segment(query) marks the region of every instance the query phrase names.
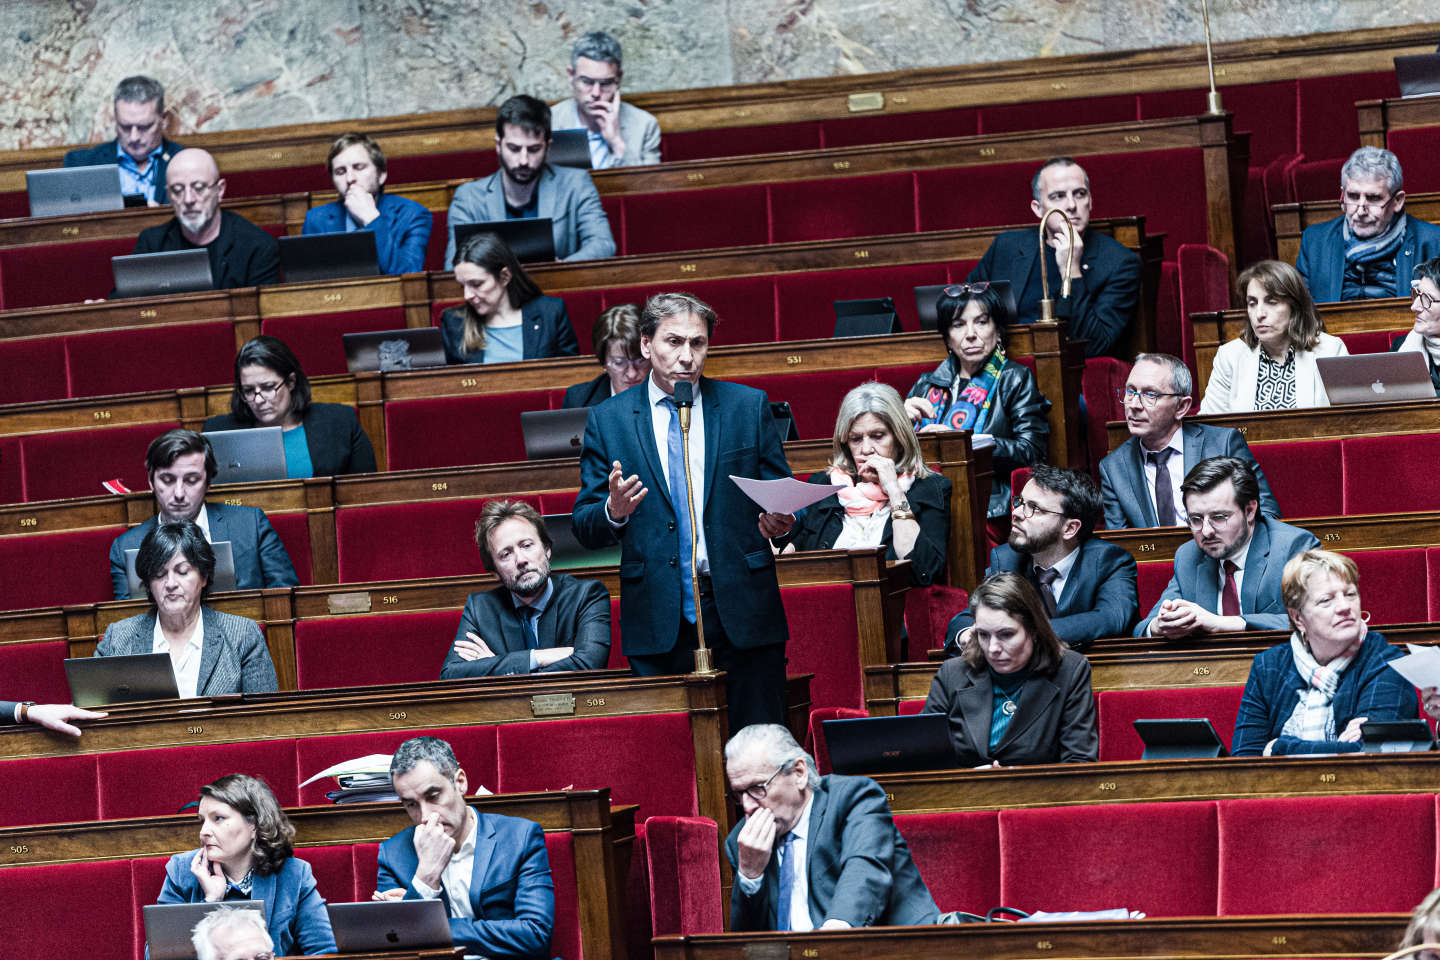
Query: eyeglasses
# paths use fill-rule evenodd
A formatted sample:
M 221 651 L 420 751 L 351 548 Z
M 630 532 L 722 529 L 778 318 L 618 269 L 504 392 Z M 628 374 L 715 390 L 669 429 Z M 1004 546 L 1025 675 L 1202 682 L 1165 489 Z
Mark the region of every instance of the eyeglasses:
M 1422 281 L 1418 280 L 1412 280 L 1411 285 L 1412 294 L 1419 299 L 1422 309 L 1427 310 L 1431 309 L 1437 302 L 1437 298 L 1424 292 L 1421 286 Z
M 193 192 L 198 199 L 203 199 L 218 186 L 219 180 L 209 182 L 194 182 L 187 184 L 172 184 L 167 187 L 167 192 L 170 197 L 177 200 L 183 198 L 187 189 Z
M 575 76 L 575 82 L 583 88 L 588 90 L 597 87 L 606 92 L 614 90 L 619 84 L 619 78 L 594 78 L 581 75 Z
M 638 370 L 642 369 L 649 364 L 649 360 L 643 357 L 639 358 L 630 358 L 607 358 L 604 364 L 607 369 L 618 373 L 627 369 L 634 370 Z
M 990 288 L 991 283 L 987 281 L 951 285 L 943 288 L 942 295 L 948 297 L 959 297 L 968 294 L 982 294 Z
M 1050 510 L 1020 496 L 1014 496 L 1011 501 L 1012 511 L 1022 519 L 1029 519 L 1037 513 L 1064 516 L 1064 512 L 1060 510 Z
M 1382 200 L 1371 200 L 1342 196 L 1341 201 L 1343 207 L 1348 210 L 1357 211 L 1364 209 L 1368 209 L 1378 212 L 1382 210 L 1392 201 L 1393 197 L 1388 197 Z
M 1188 525 L 1195 530 L 1199 530 L 1207 519 L 1212 527 L 1217 528 L 1224 526 L 1235 516 L 1235 511 L 1223 511 L 1207 514 L 1189 514 L 1187 518 Z
M 730 791 L 732 798 L 737 805 L 743 805 L 743 797 L 748 796 L 755 801 L 763 801 L 767 797 L 768 787 L 773 780 L 788 768 L 792 767 L 795 761 L 791 760 L 779 766 L 773 774 L 762 783 L 745 788 L 739 791 Z
M 241 392 L 245 399 L 272 398 L 284 385 L 283 380 L 269 383 L 242 387 Z
M 1162 397 L 1179 397 L 1183 394 L 1168 392 L 1160 392 L 1152 390 L 1139 390 L 1128 387 L 1115 389 L 1115 394 L 1122 404 L 1126 403 L 1137 398 L 1146 408 L 1153 408 Z

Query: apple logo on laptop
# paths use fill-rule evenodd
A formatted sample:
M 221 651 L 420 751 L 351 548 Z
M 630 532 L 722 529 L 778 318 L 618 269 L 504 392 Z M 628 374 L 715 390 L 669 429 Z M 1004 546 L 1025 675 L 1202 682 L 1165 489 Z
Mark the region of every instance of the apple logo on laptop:
M 1385 393 L 1385 386 L 1381 380 L 1377 379 L 1374 383 L 1372 383 L 1370 388 L 1375 394 L 1380 395 Z
M 570 440 L 570 447 L 579 449 L 583 444 L 579 435 L 573 435 Z
M 386 933 L 386 941 L 393 944 L 399 943 L 400 939 L 398 933 L 393 929 Z

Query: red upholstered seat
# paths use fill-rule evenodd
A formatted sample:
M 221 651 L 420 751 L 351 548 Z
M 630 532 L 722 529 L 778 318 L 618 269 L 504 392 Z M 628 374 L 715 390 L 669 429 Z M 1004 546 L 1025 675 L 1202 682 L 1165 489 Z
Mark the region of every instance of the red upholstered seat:
M 441 153 L 431 153 L 387 158 L 387 176 L 389 184 L 414 183 L 452 179 L 472 179 L 487 176 L 498 169 L 498 161 L 494 149 L 484 148 L 477 150 L 470 150 Z
M 1162 595 L 1173 573 L 1173 559 L 1164 561 L 1144 562 L 1138 564 L 1137 587 L 1139 617 L 1143 619 Z
M 1166 261 L 1161 264 L 1156 303 L 1156 351 L 1181 357 L 1182 351 L 1180 328 L 1182 323 L 1179 302 L 1179 273 L 1178 264 Z
M 1340 188 L 1340 176 L 1344 161 L 1342 157 L 1295 163 L 1287 168 L 1285 176 L 1290 200 L 1295 202 L 1331 200 L 1338 195 Z
M 486 571 L 472 536 L 486 499 L 468 499 L 341 508 L 336 511 L 338 571 L 340 583 L 474 574 Z M 538 507 L 537 497 L 512 497 Z
M 268 518 L 282 541 L 296 571 L 300 586 L 313 584 L 312 556 L 307 515 L 303 512 L 267 513 Z
M 74 755 L 39 758 L 18 758 L 0 762 L 0 826 L 8 827 L 39 824 L 94 821 L 100 817 L 99 798 L 96 783 L 97 762 L 95 755 Z M 69 702 L 66 694 L 60 702 Z M 10 870 L 0 870 L 0 874 L 8 874 Z
M 897 714 L 905 716 L 914 715 L 921 713 L 926 702 L 926 698 L 902 699 L 897 705 Z
M 1400 96 L 1398 82 L 1392 69 L 1369 72 L 1300 78 L 1297 83 L 1299 134 L 1298 151 L 1310 157 L 1330 157 L 1347 158 L 1359 143 L 1358 114 L 1349 106 L 1360 100 L 1391 98 Z M 1407 189 L 1419 189 L 1409 187 L 1412 162 L 1420 158 L 1401 152 L 1405 168 Z M 1338 194 L 1339 184 L 1337 178 L 1333 195 Z M 1400 150 L 1392 140 L 1391 150 Z
M 137 750 L 99 755 L 100 816 L 107 819 L 175 814 L 185 804 L 198 799 L 200 787 L 226 774 L 243 772 L 264 778 L 282 806 L 295 806 L 298 801 L 296 770 L 296 749 L 294 740 L 264 741 Z M 155 776 L 162 769 L 165 776 Z
M 848 583 L 781 588 L 781 595 L 789 627 L 788 670 L 793 673 L 814 673 L 810 696 L 815 706 L 862 706 L 864 702 L 858 650 L 858 628 L 854 605 L 854 588 Z
M 1123 202 L 1123 212 L 1143 211 L 1147 219 L 1146 230 L 1148 235 L 1165 234 L 1165 259 L 1175 258 L 1180 244 L 1209 242 L 1205 171 L 1202 151 L 1196 147 L 1127 154 L 1105 154 L 1078 158 L 1090 177 L 1094 195 L 1101 200 L 1103 212 Z
M 348 369 L 342 338 L 344 334 L 401 329 L 406 326 L 404 308 L 396 306 L 372 309 L 299 316 L 269 317 L 261 321 L 261 334 L 278 337 L 291 348 L 308 377 L 346 373 Z
M 1344 513 L 1341 443 L 1332 439 L 1254 444 L 1250 449 L 1264 472 L 1284 516 L 1290 518 L 1328 516 L 1336 516 Z
M 645 865 L 648 875 L 649 903 L 653 936 L 722 933 L 724 919 L 719 870 L 719 838 L 717 824 L 707 818 L 658 816 L 649 818 L 644 824 L 645 846 Z
M 819 122 L 804 122 L 757 126 L 709 129 L 662 134 L 662 159 L 670 162 L 687 160 L 729 157 L 752 154 L 817 149 L 822 146 Z
M 1427 621 L 1434 621 L 1440 618 L 1440 548 L 1431 547 L 1426 550 L 1426 576 L 1425 580 L 1427 587 Z
M 1139 119 L 1136 96 L 1126 95 L 1033 101 L 1008 104 L 985 105 L 979 109 L 979 133 L 990 134 L 1109 123 L 1133 122 Z
M 825 339 L 833 336 L 835 325 L 834 300 L 892 297 L 903 329 L 910 331 L 919 330 L 919 321 L 915 306 L 914 287 L 946 283 L 947 275 L 943 263 L 909 266 L 808 272 L 776 276 L 778 335 L 780 340 Z M 937 364 L 943 357 L 943 348 L 937 343 Z
M 902 142 L 925 139 L 949 138 L 976 135 L 979 131 L 976 108 L 965 107 L 916 113 L 901 113 L 835 118 L 820 121 L 821 133 L 826 148 Z
M 1108 452 L 1107 422 L 1124 419 L 1123 406 L 1115 390 L 1123 390 L 1132 364 L 1110 357 L 1086 358 L 1082 382 L 1082 393 L 1086 402 L 1088 418 L 1087 439 L 1090 462 L 1097 471 L 1099 462 Z M 1024 489 L 1016 486 L 1012 475 L 1012 489 Z
M 869 715 L 867 710 L 853 707 L 819 707 L 811 710 L 809 718 L 805 747 L 815 760 L 817 772 L 823 776 L 833 772 L 823 725 L 827 720 L 864 718 Z
M 890 366 L 877 368 L 874 372 L 874 379 L 881 383 L 885 383 L 895 388 L 902 398 L 907 395 L 921 375 L 932 372 L 941 360 L 937 359 L 936 364 L 914 364 L 898 366 Z
M 89 960 L 132 960 L 135 946 L 133 936 L 135 903 L 129 862 L 121 860 L 27 867 L 12 867 L 0 871 L 0 901 L 14 905 L 7 913 L 5 944 L 7 956 L 22 958 L 85 957 Z M 78 904 L 83 904 L 83 914 L 77 912 Z
M 1423 587 L 1426 576 L 1426 550 L 1422 548 L 1359 550 L 1346 552 L 1358 567 L 1363 608 L 1372 615 L 1374 625 L 1422 622 L 1428 617 L 1428 602 Z
M 1413 194 L 1440 190 L 1440 158 L 1436 158 L 1440 150 L 1440 125 L 1408 129 L 1392 130 L 1387 135 L 1387 142 L 1390 149 L 1403 159 L 1406 191 Z
M 145 960 L 146 940 L 143 919 L 143 906 L 156 902 L 165 882 L 165 870 L 169 856 L 159 856 L 133 859 L 128 862 L 134 891 L 134 902 L 132 922 L 132 938 L 134 942 L 134 955 L 137 960 Z M 198 846 L 198 824 L 196 834 L 186 840 L 187 848 Z
M 1091 910 L 1121 907 L 1142 911 L 1152 917 L 1214 915 L 1216 908 L 1217 841 L 1215 803 L 1207 802 L 1141 803 L 999 811 L 1001 903 L 1031 912 L 1038 909 L 1053 911 Z
M 354 901 L 368 901 L 377 888 L 378 872 L 378 842 L 351 845 L 355 882 Z
M 419 736 L 433 736 L 446 740 L 454 751 L 462 769 L 466 772 L 469 790 L 473 795 L 480 786 L 497 793 L 496 729 L 492 724 L 428 729 L 413 729 L 299 738 L 296 743 L 297 782 L 302 782 L 337 763 L 374 754 L 392 754 L 405 740 Z M 324 794 L 337 788 L 332 777 L 299 788 L 299 803 L 309 806 L 331 804 Z M 369 879 L 372 891 L 375 876 L 372 872 Z
M 25 499 L 24 493 L 23 472 L 21 461 L 21 446 L 19 437 L 0 437 L 0 503 L 18 503 Z
M 1033 223 L 1035 218 L 1030 208 L 1031 194 L 1028 185 L 1038 164 L 1028 162 L 919 171 L 915 174 L 918 229 L 925 231 Z
M 1219 801 L 1219 913 L 1223 915 L 1408 912 L 1434 886 L 1436 857 L 1435 795 L 1401 795 L 1301 797 Z
M 431 212 L 432 220 L 432 228 L 425 255 L 424 270 L 440 271 L 445 269 L 445 254 L 448 244 L 448 210 L 436 210 Z
M 1193 330 L 1188 318 L 1194 313 L 1224 310 L 1230 306 L 1229 259 L 1218 250 L 1204 243 L 1185 243 L 1177 250 L 1177 265 L 1179 281 L 1179 335 L 1181 355 L 1193 372 L 1196 368 L 1193 340 Z M 1195 387 L 1197 400 L 1205 388 L 1205 384 L 1196 382 Z
M 1342 441 L 1342 462 L 1344 481 L 1344 515 L 1388 512 L 1440 510 L 1440 490 L 1433 481 L 1434 465 L 1440 457 L 1440 437 L 1431 433 L 1409 435 L 1348 438 Z
M 279 193 L 322 192 L 321 203 L 334 199 L 333 184 L 322 161 L 291 166 L 245 170 L 227 170 L 224 174 L 226 182 L 226 195 L 231 198 L 272 195 Z M 402 182 L 395 179 L 388 166 L 386 171 L 392 182 Z
M 114 598 L 108 565 L 104 560 L 114 539 L 125 531 L 124 525 L 96 529 L 21 536 L 0 537 L 0 600 L 0 609 L 17 609 L 101 602 Z M 26 698 L 41 700 L 39 693 L 26 686 Z
M 460 610 L 400 613 L 298 620 L 295 625 L 295 649 L 298 688 L 303 690 L 436 680 L 460 622 Z
M 911 587 L 906 596 L 905 624 L 908 635 L 906 658 L 913 660 L 923 657 L 926 651 L 943 648 L 946 641 L 946 630 L 951 619 L 968 605 L 968 591 L 942 584 L 933 584 L 923 588 Z
M 71 697 L 63 666 L 64 659 L 69 656 L 68 643 L 63 640 L 43 640 L 32 642 L 16 642 L 0 644 L 0 677 L 4 677 L 6 685 L 18 693 L 22 690 L 25 697 L 40 703 L 55 703 L 70 702 Z M 0 559 L 0 569 L 13 570 L 8 561 Z
M 180 424 L 170 422 L 29 435 L 20 438 L 21 455 L 24 462 L 24 499 L 31 501 L 92 496 L 104 493 L 103 482 L 118 476 L 132 491 L 149 489 L 144 466 L 145 452 L 154 437 Z
M 551 409 L 549 393 L 545 390 L 522 393 L 393 401 L 385 404 L 386 437 L 389 469 L 394 470 L 507 462 L 525 459 L 525 452 L 518 419 L 523 411 Z
M 771 277 L 752 277 L 701 281 L 679 284 L 658 284 L 636 287 L 611 288 L 604 290 L 604 304 L 607 309 L 622 303 L 632 303 L 642 308 L 647 298 L 657 293 L 681 289 L 698 297 L 716 311 L 718 319 L 712 343 L 719 345 L 770 342 L 777 340 L 774 281 Z
M 870 370 L 853 370 L 819 371 L 803 374 L 780 374 L 744 377 L 740 382 L 765 392 L 771 401 L 785 401 L 790 403 L 796 427 L 802 439 L 822 439 L 832 437 L 837 410 L 845 394 L 851 389 L 870 379 Z
M 544 837 L 554 887 L 555 909 L 550 952 L 563 960 L 582 960 L 581 933 L 579 921 L 578 886 L 575 869 L 575 856 L 572 834 L 568 831 L 546 833 Z
M 0 306 L 7 310 L 67 303 L 79 303 L 87 298 L 105 298 L 114 287 L 111 257 L 134 252 L 135 239 L 127 237 L 8 248 L 0 251 Z
M 61 399 L 68 396 L 68 378 L 63 337 L 37 337 L 0 341 L 0 368 L 6 372 L 0 380 L 0 404 L 6 404 Z
M 566 310 L 576 334 L 580 356 L 593 356 L 592 341 L 594 323 L 604 309 L 604 299 L 601 291 L 572 291 L 556 294 L 566 304 Z
M 959 910 L 982 915 L 1002 903 L 1000 879 L 1002 875 L 1000 855 L 998 817 L 994 811 L 896 815 L 894 822 L 909 848 L 922 878 L 941 911 Z
M 625 255 L 633 255 L 762 244 L 769 241 L 769 216 L 766 187 L 757 185 L 626 196 L 623 200 L 626 220 Z
M 235 348 L 233 325 L 227 321 L 192 324 L 175 324 L 91 333 L 66 337 L 65 344 L 72 396 L 81 397 L 200 386 L 231 381 Z
M 610 601 L 611 643 L 609 657 L 606 665 L 607 669 L 629 669 L 628 659 L 623 654 L 620 633 L 620 599 L 618 594 L 611 597 Z
M 783 242 L 907 233 L 917 230 L 913 176 L 910 172 L 772 184 L 768 186 L 772 242 Z
M 1152 690 L 1107 690 L 1096 694 L 1099 741 L 1099 760 L 1103 761 L 1140 759 L 1145 746 L 1134 729 L 1133 721 L 1139 719 L 1208 718 L 1228 751 L 1231 743 L 1243 686 Z
M 352 897 L 355 887 L 355 870 L 352 852 L 349 844 L 298 847 L 293 855 L 310 864 L 315 878 L 318 892 L 328 902 L 345 902 Z

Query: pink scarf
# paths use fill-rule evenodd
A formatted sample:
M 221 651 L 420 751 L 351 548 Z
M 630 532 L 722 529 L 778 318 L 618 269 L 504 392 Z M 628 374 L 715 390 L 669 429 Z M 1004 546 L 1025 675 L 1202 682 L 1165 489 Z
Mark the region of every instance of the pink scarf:
M 849 516 L 867 517 L 873 515 L 883 505 L 888 505 L 889 497 L 879 484 L 863 481 L 857 484 L 851 476 L 844 471 L 836 469 L 829 472 L 829 477 L 832 484 L 840 485 L 844 488 L 836 492 L 837 497 Z M 901 489 L 908 492 L 913 482 L 913 475 L 907 473 L 898 476 Z

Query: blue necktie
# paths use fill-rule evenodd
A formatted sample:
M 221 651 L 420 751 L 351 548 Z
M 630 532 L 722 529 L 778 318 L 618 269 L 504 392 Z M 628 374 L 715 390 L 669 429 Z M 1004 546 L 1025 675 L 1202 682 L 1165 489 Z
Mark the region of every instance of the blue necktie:
M 539 613 L 534 607 L 526 606 L 522 611 L 522 624 L 529 649 L 539 649 L 538 628 L 538 621 Z
M 696 614 L 692 587 L 691 524 L 687 493 L 683 437 L 678 408 L 672 396 L 666 396 L 660 401 L 669 407 L 671 416 L 667 438 L 667 453 L 669 472 L 669 489 L 677 520 L 680 567 L 682 582 L 682 610 L 685 620 L 690 623 L 696 623 Z
M 792 893 L 795 883 L 795 868 L 792 842 L 794 838 L 793 833 L 787 833 L 776 852 L 780 856 L 777 904 L 777 930 L 791 930 Z

